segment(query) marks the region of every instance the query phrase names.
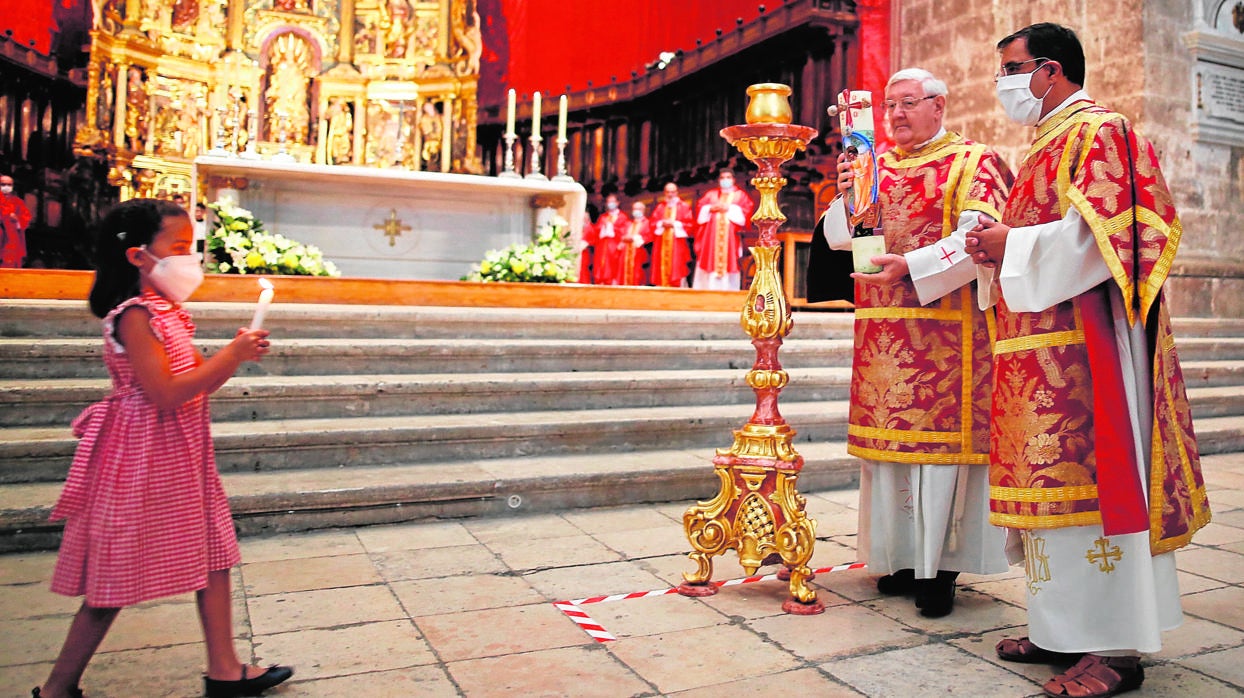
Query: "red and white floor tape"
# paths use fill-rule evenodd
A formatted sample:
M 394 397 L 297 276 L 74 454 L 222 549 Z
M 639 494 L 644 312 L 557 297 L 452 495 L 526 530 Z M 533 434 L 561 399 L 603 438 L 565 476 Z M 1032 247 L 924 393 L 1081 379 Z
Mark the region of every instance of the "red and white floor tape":
M 555 602 L 553 605 L 600 643 L 618 639 L 591 618 L 581 607 L 582 605 L 661 596 L 677 593 L 677 587 L 666 589 L 600 596 L 588 597 L 576 600 Z M 716 586 L 723 587 L 778 579 L 777 573 L 710 583 Z M 864 568 L 867 563 L 857 562 L 812 570 L 814 575 L 818 575 Z

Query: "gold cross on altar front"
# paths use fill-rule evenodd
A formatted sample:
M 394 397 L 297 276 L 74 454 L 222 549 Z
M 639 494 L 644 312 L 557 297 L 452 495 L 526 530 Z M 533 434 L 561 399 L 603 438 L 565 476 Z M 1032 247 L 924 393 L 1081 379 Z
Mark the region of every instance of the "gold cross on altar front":
M 383 230 L 384 235 L 388 237 L 390 246 L 395 246 L 396 238 L 400 236 L 403 232 L 412 230 L 410 226 L 404 225 L 398 217 L 395 209 L 391 209 L 388 218 L 381 223 L 373 225 L 373 229 Z
M 1093 547 L 1088 550 L 1086 554 L 1086 559 L 1091 563 L 1099 565 L 1100 572 L 1111 573 L 1116 568 L 1112 561 L 1119 561 L 1122 557 L 1122 552 L 1120 548 L 1116 546 L 1108 547 L 1109 543 L 1108 539 L 1103 537 L 1096 540 Z

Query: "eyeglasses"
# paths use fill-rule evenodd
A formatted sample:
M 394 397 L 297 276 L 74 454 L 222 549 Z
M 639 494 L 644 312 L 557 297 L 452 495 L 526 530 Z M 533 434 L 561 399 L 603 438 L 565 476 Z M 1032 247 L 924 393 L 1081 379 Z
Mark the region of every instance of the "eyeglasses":
M 922 101 L 934 99 L 937 95 L 933 95 L 920 98 L 908 97 L 897 101 L 891 100 L 887 100 L 883 103 L 883 107 L 886 112 L 894 112 L 900 105 L 906 111 L 910 111 L 919 105 Z
M 1044 62 L 1033 68 L 1034 70 L 1050 60 L 1049 58 L 1040 57 L 1017 62 L 1009 62 L 1002 65 L 999 71 L 995 76 L 995 81 L 1001 77 L 1015 75 L 1020 73 L 1023 66 L 1029 63 L 1037 61 Z

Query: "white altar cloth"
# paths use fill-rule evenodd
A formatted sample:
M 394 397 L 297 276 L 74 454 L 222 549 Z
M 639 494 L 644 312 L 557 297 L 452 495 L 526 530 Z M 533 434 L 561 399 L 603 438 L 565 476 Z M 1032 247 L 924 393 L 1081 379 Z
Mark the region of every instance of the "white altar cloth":
M 208 202 L 216 200 L 220 188 L 237 188 L 238 203 L 262 221 L 266 230 L 319 248 L 341 271 L 343 276 L 435 280 L 457 280 L 469 272 L 488 250 L 531 241 L 538 212 L 532 202 L 542 198 L 562 201 L 558 212 L 569 221 L 574 239 L 580 236 L 586 208 L 586 191 L 577 183 L 347 166 L 292 163 L 201 155 L 194 162 L 196 183 L 205 181 Z

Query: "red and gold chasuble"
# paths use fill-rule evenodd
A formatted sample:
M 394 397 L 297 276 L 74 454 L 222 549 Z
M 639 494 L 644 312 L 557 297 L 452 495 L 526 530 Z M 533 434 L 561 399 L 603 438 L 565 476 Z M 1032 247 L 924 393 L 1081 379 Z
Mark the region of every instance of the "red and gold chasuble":
M 693 217 L 690 206 L 679 199 L 675 205 L 669 205 L 663 200 L 657 204 L 652 217 L 654 232 L 653 261 L 651 275 L 651 285 L 665 287 L 681 287 L 689 272 L 690 251 L 684 238 L 676 238 L 673 225 L 659 225 L 660 221 L 681 222 L 685 233 L 690 236 L 695 230 Z
M 963 287 L 924 307 L 908 277 L 892 285 L 856 283 L 855 331 L 848 436 L 848 452 L 863 458 L 886 462 L 932 464 L 987 464 L 991 371 L 989 333 L 985 315 L 980 311 L 971 285 Z M 935 244 L 955 231 L 962 210 L 977 210 L 999 219 L 1011 173 L 1001 159 L 986 147 L 949 132 L 911 153 L 895 149 L 878 158 L 880 200 L 887 251 L 898 255 Z
M 1181 547 L 1210 519 L 1191 417 L 1162 288 L 1183 232 L 1151 144 L 1138 137 L 1124 117 L 1081 99 L 1043 123 L 1015 181 L 1002 221 L 1012 228 L 1061 220 L 1072 206 L 1090 226 L 1113 280 L 1041 312 L 1010 312 L 1003 299 L 998 302 L 991 454 L 991 524 L 1029 529 L 1102 524 L 1107 536 L 1148 530 L 1154 555 Z M 1146 330 L 1153 386 L 1139 386 L 1142 399 L 1151 399 L 1153 415 L 1148 507 L 1135 465 L 1137 459 L 1126 404 L 1110 309 L 1110 284 L 1117 286 L 1132 323 L 1138 314 Z
M 650 226 L 648 218 L 638 219 L 632 218 L 626 228 L 626 234 L 618 241 L 620 264 L 618 284 L 623 285 L 641 286 L 646 284 L 645 273 L 645 266 L 648 261 L 648 253 L 643 246 L 636 246 L 633 242 L 633 237 L 638 234 L 643 240 L 644 245 L 651 242 Z
M 697 213 L 705 206 L 720 203 L 727 205 L 739 205 L 746 225 L 740 227 L 729 221 L 726 212 L 712 213 L 707 221 L 695 232 L 696 264 L 702 270 L 721 275 L 740 272 L 739 261 L 741 242 L 738 232 L 743 230 L 750 221 L 755 205 L 751 198 L 740 188 L 736 187 L 725 193 L 720 188 L 711 190 L 701 197 L 696 207 Z

